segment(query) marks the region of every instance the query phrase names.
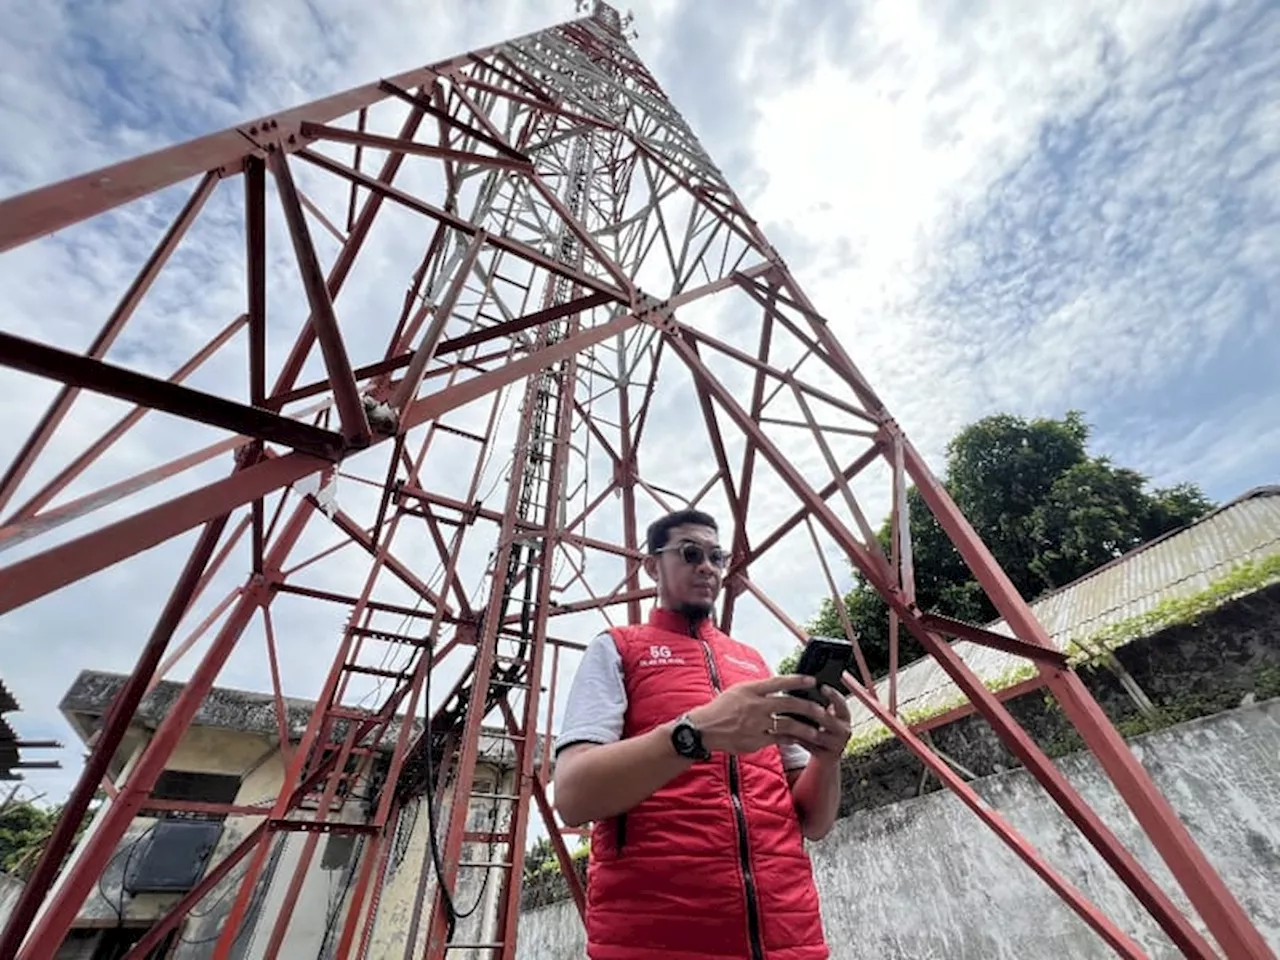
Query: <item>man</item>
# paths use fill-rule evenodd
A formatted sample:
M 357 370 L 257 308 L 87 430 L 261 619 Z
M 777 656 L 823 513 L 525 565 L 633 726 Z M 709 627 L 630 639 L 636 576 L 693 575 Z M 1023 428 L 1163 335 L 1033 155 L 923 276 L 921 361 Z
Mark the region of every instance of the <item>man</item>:
M 774 677 L 758 652 L 718 631 L 711 619 L 727 559 L 719 545 L 715 519 L 699 511 L 682 511 L 659 519 L 648 529 L 645 571 L 657 584 L 657 603 L 644 624 L 612 629 L 591 641 L 573 680 L 557 750 L 554 803 L 568 825 L 593 822 L 588 878 L 587 937 L 590 960 L 823 960 L 828 957 L 811 866 L 803 840 L 824 837 L 835 819 L 840 794 L 839 762 L 849 737 L 850 715 L 843 697 L 826 687 L 827 707 L 780 694 L 814 685 L 809 676 Z M 815 726 L 781 715 L 782 711 L 809 717 Z

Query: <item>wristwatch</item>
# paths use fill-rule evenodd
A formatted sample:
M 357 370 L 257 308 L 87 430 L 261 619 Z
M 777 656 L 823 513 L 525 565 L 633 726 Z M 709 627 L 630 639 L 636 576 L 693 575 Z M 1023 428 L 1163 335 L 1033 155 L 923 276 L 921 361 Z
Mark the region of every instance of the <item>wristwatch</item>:
M 702 761 L 710 759 L 711 755 L 710 751 L 703 745 L 700 732 L 686 713 L 677 720 L 671 735 L 671 740 L 675 750 L 680 756 L 695 760 Z

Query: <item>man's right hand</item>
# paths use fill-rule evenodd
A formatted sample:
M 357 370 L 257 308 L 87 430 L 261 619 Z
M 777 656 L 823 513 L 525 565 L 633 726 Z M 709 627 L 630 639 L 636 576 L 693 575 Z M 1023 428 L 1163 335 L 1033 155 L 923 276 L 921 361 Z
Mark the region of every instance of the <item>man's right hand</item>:
M 689 712 L 690 719 L 700 732 L 703 744 L 709 751 L 736 754 L 752 753 L 769 745 L 792 739 L 803 742 L 812 728 L 788 718 L 779 718 L 775 725 L 774 714 L 784 712 L 805 716 L 820 724 L 829 717 L 822 705 L 797 697 L 779 697 L 777 694 L 814 687 L 815 678 L 805 675 L 793 674 L 737 684 L 726 689 L 708 704 Z

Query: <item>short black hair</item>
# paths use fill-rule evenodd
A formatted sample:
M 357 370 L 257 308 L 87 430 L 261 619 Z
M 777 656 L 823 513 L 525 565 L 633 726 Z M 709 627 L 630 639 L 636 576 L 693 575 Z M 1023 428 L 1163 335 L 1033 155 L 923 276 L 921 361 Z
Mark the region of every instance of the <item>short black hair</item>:
M 666 546 L 671 529 L 686 524 L 708 527 L 718 531 L 718 526 L 714 518 L 708 514 L 694 509 L 686 509 L 669 513 L 650 524 L 647 530 L 646 538 L 648 552 L 653 555 Z

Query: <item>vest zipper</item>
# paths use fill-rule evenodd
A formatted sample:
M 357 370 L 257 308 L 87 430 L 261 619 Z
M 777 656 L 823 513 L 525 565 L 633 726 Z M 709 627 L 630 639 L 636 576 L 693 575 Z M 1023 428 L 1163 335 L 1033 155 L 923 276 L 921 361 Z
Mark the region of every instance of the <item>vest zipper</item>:
M 753 877 L 750 864 L 749 843 L 744 808 L 741 800 L 738 758 L 730 753 L 728 757 L 729 781 L 729 790 L 737 826 L 739 859 L 743 873 L 752 960 L 765 960 L 760 931 L 760 921 Z M 690 633 L 702 646 L 714 691 L 718 695 L 721 691 L 720 680 L 710 646 L 697 633 L 696 627 L 690 625 Z

